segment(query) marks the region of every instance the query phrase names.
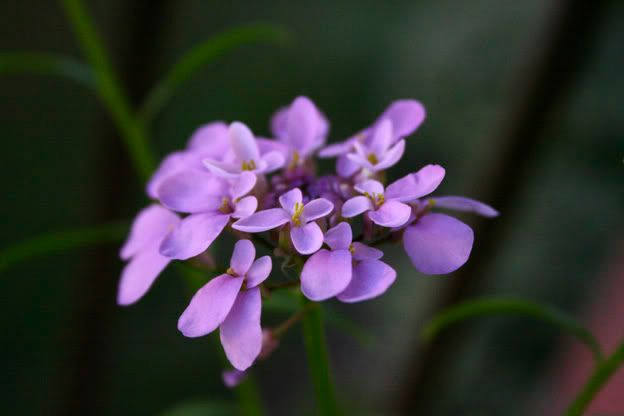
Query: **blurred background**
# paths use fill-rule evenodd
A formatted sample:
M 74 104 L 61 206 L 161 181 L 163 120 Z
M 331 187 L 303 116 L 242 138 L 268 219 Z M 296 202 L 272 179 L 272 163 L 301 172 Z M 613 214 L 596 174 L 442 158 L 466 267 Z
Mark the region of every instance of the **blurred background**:
M 331 120 L 330 141 L 340 140 L 370 123 L 395 98 L 421 99 L 428 111 L 427 121 L 408 142 L 405 158 L 390 173 L 395 179 L 432 161 L 447 167 L 447 178 L 437 194 L 465 195 L 483 200 L 503 212 L 498 219 L 483 221 L 471 216 L 461 217 L 476 229 L 475 244 L 470 262 L 452 276 L 428 277 L 416 273 L 401 249 L 390 252 L 386 260 L 399 270 L 397 281 L 384 297 L 357 305 L 330 304 L 367 332 L 365 344 L 339 327 L 328 325 L 331 356 L 339 397 L 352 414 L 493 415 L 557 414 L 567 403 L 589 372 L 590 355 L 550 326 L 522 318 L 485 318 L 451 328 L 430 344 L 419 338 L 424 323 L 442 307 L 482 295 L 513 295 L 556 305 L 591 326 L 609 349 L 624 333 L 624 248 L 623 233 L 624 79 L 624 1 L 379 1 L 359 0 L 205 2 L 198 0 L 92 0 L 87 3 L 117 70 L 134 103 L 192 46 L 235 25 L 262 23 L 282 25 L 293 37 L 287 46 L 260 44 L 242 47 L 216 60 L 180 88 L 150 128 L 158 157 L 183 146 L 195 127 L 212 120 L 241 120 L 266 136 L 271 113 L 298 95 L 309 95 Z M 115 291 L 122 263 L 117 256 L 120 241 L 35 258 L 0 271 L 1 392 L 4 414 L 152 415 L 190 400 L 234 400 L 235 393 L 222 386 L 220 354 L 211 339 L 187 340 L 176 330 L 176 321 L 191 296 L 175 269 L 166 271 L 145 298 L 128 309 L 115 305 Z M 15 75 L 0 77 L 0 171 L 3 179 L 0 248 L 51 231 L 131 219 L 147 201 L 108 114 L 89 90 L 62 78 Z M 84 59 L 59 3 L 26 0 L 0 3 L 0 51 L 47 51 Z M 285 336 L 280 349 L 253 371 L 269 415 L 311 414 L 314 402 L 298 328 Z M 624 379 L 613 379 L 594 411 L 624 415 Z M 273 324 L 284 317 L 267 313 L 262 320 Z

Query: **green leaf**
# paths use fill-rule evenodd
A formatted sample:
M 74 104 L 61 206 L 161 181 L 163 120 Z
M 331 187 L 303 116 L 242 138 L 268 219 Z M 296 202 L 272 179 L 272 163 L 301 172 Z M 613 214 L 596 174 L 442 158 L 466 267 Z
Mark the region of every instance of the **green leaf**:
M 432 339 L 441 331 L 451 325 L 471 318 L 495 315 L 515 315 L 528 317 L 546 322 L 555 326 L 575 337 L 589 348 L 598 362 L 602 359 L 602 352 L 599 344 L 592 333 L 572 318 L 562 312 L 551 307 L 520 299 L 508 298 L 484 298 L 465 302 L 449 308 L 436 316 L 425 326 L 422 335 L 427 339 Z
M 95 90 L 95 81 L 92 70 L 87 64 L 70 58 L 47 53 L 29 52 L 4 52 L 0 54 L 0 75 L 23 74 L 53 75 L 68 79 Z
M 262 42 L 280 44 L 286 43 L 290 36 L 284 29 L 269 25 L 253 25 L 230 29 L 203 42 L 191 49 L 178 60 L 169 71 L 157 84 L 147 96 L 139 111 L 139 117 L 145 125 L 149 124 L 172 96 L 177 88 L 208 64 L 217 58 L 243 45 Z
M 236 406 L 230 403 L 221 401 L 195 400 L 197 401 L 191 401 L 179 404 L 161 413 L 161 416 L 228 416 L 236 414 Z
M 128 224 L 124 222 L 96 226 L 55 232 L 44 234 L 8 247 L 0 251 L 0 273 L 4 271 L 13 265 L 30 259 L 34 257 L 75 248 L 79 248 L 91 245 L 112 242 L 118 242 L 123 240 L 128 230 Z
M 98 96 L 110 114 L 112 119 L 120 133 L 134 167 L 141 179 L 147 180 L 155 167 L 155 161 L 148 145 L 146 133 L 142 124 L 136 119 L 128 97 L 117 78 L 102 42 L 95 28 L 91 18 L 81 0 L 60 0 L 71 25 L 82 49 L 94 72 Z

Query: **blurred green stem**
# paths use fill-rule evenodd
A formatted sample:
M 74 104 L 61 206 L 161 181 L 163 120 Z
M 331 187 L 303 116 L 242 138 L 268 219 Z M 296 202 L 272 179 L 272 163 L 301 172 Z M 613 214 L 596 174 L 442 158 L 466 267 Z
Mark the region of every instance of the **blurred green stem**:
M 624 363 L 624 339 L 614 353 L 606 359 L 596 365 L 594 371 L 582 390 L 581 390 L 565 413 L 566 416 L 581 416 L 597 394 L 611 377 Z
M 314 387 L 317 402 L 318 414 L 325 416 L 338 415 L 339 413 L 336 401 L 332 379 L 324 331 L 322 312 L 321 307 L 313 307 L 303 317 L 303 329 L 304 341 L 307 354 L 309 370 Z M 304 308 L 311 303 L 302 297 Z
M 98 94 L 120 132 L 135 169 L 142 180 L 146 180 L 154 169 L 155 165 L 154 159 L 149 149 L 147 139 L 144 128 L 140 122 L 135 118 L 128 98 L 117 80 L 103 45 L 97 33 L 90 17 L 81 0 L 60 0 L 68 19 L 71 24 L 82 49 L 93 69 L 95 75 Z
M 240 409 L 243 415 L 248 416 L 263 416 L 263 407 L 261 397 L 256 383 L 253 374 L 249 374 L 243 382 L 235 388 L 239 403 Z

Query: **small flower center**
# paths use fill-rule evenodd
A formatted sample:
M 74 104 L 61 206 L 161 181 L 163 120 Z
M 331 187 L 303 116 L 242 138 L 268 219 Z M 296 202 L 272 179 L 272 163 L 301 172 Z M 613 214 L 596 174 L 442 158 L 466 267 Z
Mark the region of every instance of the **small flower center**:
M 385 202 L 385 198 L 383 193 L 374 193 L 376 192 L 371 193 L 365 192 L 364 195 L 370 199 L 371 199 L 376 208 L 380 206 Z
M 227 214 L 232 213 L 232 208 L 230 204 L 230 200 L 226 197 L 222 197 L 222 202 L 219 208 L 218 208 L 222 213 Z
M 252 159 L 248 161 L 243 161 L 241 165 L 241 170 L 244 171 L 252 171 L 256 169 L 256 165 L 254 160 Z
M 373 165 L 375 165 L 380 162 L 379 161 L 377 157 L 374 153 L 370 153 L 367 157 L 367 160 Z
M 294 168 L 298 165 L 300 160 L 300 156 L 298 152 L 296 151 L 294 151 L 292 157 L 292 159 L 289 165 L 289 168 Z
M 233 277 L 237 277 L 237 275 L 235 271 L 230 267 L 226 270 L 226 274 L 227 274 Z
M 353 243 L 351 243 L 348 248 L 348 249 L 352 256 L 353 255 L 355 254 L 355 248 Z
M 303 203 L 297 202 L 296 201 L 294 208 L 294 212 L 291 219 L 292 223 L 297 226 L 301 226 L 301 214 L 302 216 L 304 206 Z

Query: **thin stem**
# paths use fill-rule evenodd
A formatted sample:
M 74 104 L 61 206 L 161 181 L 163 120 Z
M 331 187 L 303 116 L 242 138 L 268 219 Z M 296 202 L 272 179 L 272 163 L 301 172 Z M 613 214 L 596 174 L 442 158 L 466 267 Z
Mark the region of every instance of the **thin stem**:
M 289 280 L 289 281 L 273 284 L 267 284 L 263 285 L 267 290 L 271 291 L 283 289 L 290 288 L 297 286 L 300 284 L 300 280 Z
M 90 17 L 81 0 L 60 0 L 82 49 L 93 69 L 95 75 L 98 94 L 120 132 L 124 143 L 136 170 L 141 179 L 146 180 L 155 167 L 155 161 L 149 149 L 145 131 L 141 123 L 135 118 L 128 98 L 117 80 L 104 47 Z
M 244 381 L 235 388 L 242 414 L 246 416 L 259 416 L 263 415 L 263 406 L 258 387 L 252 374 L 248 374 Z
M 323 320 L 320 307 L 314 307 L 303 318 L 303 329 L 304 341 L 306 349 L 309 369 L 314 387 L 317 403 L 318 414 L 325 416 L 338 415 L 339 413 L 335 397 L 334 388 L 332 380 L 323 326 Z M 311 303 L 303 298 L 303 305 Z
M 294 325 L 302 319 L 308 312 L 314 308 L 319 306 L 315 303 L 308 303 L 296 312 L 289 318 L 274 328 L 271 332 L 275 338 L 279 338 Z
M 566 416 L 581 416 L 597 394 L 607 382 L 624 363 L 624 340 L 613 354 L 606 359 L 597 364 L 593 373 L 583 388 L 578 394 L 570 406 L 565 413 Z

